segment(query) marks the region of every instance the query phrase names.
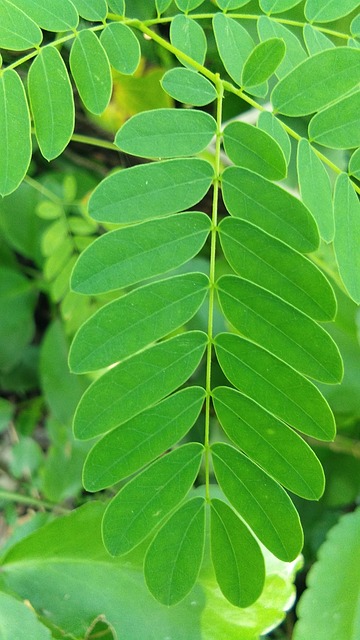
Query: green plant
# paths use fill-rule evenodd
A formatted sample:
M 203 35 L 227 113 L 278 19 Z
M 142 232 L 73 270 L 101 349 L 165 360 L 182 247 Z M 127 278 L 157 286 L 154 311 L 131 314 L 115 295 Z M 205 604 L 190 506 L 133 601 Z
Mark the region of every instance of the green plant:
M 48 177 L 37 182 L 30 176 L 22 189 L 36 189 L 37 233 L 43 240 L 36 253 L 48 283 L 52 305 L 59 304 L 67 335 L 74 336 L 69 357 L 72 374 L 87 374 L 85 389 L 75 413 L 73 427 L 80 449 L 84 488 L 89 492 L 116 489 L 106 507 L 89 505 L 69 517 L 69 536 L 79 537 L 89 525 L 102 529 L 103 545 L 112 556 L 143 557 L 146 586 L 161 604 L 174 605 L 189 597 L 209 552 L 221 594 L 235 607 L 249 607 L 261 596 L 266 578 L 263 546 L 284 563 L 296 562 L 304 541 L 298 513 L 286 490 L 308 500 L 319 500 L 324 490 L 323 468 L 307 440 L 333 441 L 336 424 L 323 386 L 340 384 L 344 367 L 336 341 L 322 325 L 333 321 L 342 295 L 360 303 L 359 250 L 359 151 L 347 152 L 359 145 L 359 98 L 360 63 L 358 1 L 325 6 L 315 0 L 304 3 L 278 0 L 202 2 L 198 0 L 131 2 L 98 0 L 90 5 L 77 1 L 4 0 L 0 12 L 0 46 L 7 50 L 0 78 L 0 191 L 9 207 L 29 169 L 32 133 L 43 157 L 50 161 L 61 155 L 71 140 L 120 151 L 123 157 L 143 158 L 138 164 L 112 172 L 95 187 L 90 178 Z M 140 65 L 142 35 L 152 42 L 157 55 L 171 55 L 161 82 L 163 91 L 180 106 L 138 112 L 121 126 L 112 143 L 74 133 L 74 99 L 71 79 L 86 111 L 98 117 L 109 105 L 113 84 L 112 67 L 120 74 L 133 76 Z M 9 322 L 18 313 L 29 330 L 22 344 L 10 345 L 4 371 L 11 368 L 32 336 L 34 286 L 11 265 L 11 254 L 4 269 L 4 289 L 10 288 Z M 45 534 L 40 532 L 8 552 L 3 561 L 9 587 L 23 594 L 11 567 L 28 553 L 36 565 Z M 53 326 L 42 356 L 44 387 L 54 342 L 67 343 L 58 324 Z M 293 144 L 301 200 L 277 182 L 295 174 L 289 160 Z M 246 104 L 260 112 L 256 124 L 228 118 L 227 111 L 241 112 Z M 66 525 L 66 519 L 46 525 L 51 542 Z M 68 423 L 83 386 L 79 381 L 64 422 Z M 69 542 L 62 557 L 72 561 L 80 551 Z M 255 638 L 267 628 L 261 619 L 248 637 Z M 42 29 L 58 34 L 42 47 Z M 27 96 L 16 68 L 27 72 Z M 96 547 L 87 558 L 103 553 L 98 530 Z M 56 554 L 56 545 L 48 543 L 49 558 Z M 63 613 L 59 613 L 54 624 L 64 627 Z M 170 612 L 163 628 L 176 624 Z M 12 61 L 10 52 L 27 51 Z M 120 623 L 106 616 L 118 633 Z M 344 25 L 325 26 L 345 17 Z M 201 205 L 211 198 L 210 212 Z M 74 635 L 84 631 L 78 622 Z M 91 190 L 87 211 L 83 204 Z M 238 13 L 247 4 L 249 13 Z

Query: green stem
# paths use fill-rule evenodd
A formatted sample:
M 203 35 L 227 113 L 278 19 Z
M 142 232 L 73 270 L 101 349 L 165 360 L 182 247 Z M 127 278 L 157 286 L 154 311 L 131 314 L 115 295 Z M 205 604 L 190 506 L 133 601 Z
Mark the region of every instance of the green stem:
M 34 506 L 60 513 L 65 514 L 70 512 L 70 510 L 53 503 L 28 496 L 24 496 L 24 495 L 2 489 L 0 489 L 0 500 L 33 506 Z
M 73 134 L 71 137 L 71 141 L 78 142 L 89 145 L 97 146 L 103 148 L 115 151 L 120 152 L 119 148 L 112 142 L 101 139 L 94 137 L 77 134 Z
M 216 256 L 217 234 L 217 223 L 219 191 L 221 168 L 221 147 L 222 125 L 222 108 L 224 88 L 219 75 L 217 75 L 215 85 L 217 92 L 217 128 L 215 150 L 215 176 L 213 186 L 212 221 L 209 275 L 210 286 L 209 297 L 208 326 L 208 342 L 206 358 L 206 392 L 205 415 L 205 435 L 204 439 L 205 453 L 205 480 L 206 500 L 210 502 L 210 421 L 211 399 L 211 383 L 213 327 L 214 302 L 215 292 L 215 276 Z

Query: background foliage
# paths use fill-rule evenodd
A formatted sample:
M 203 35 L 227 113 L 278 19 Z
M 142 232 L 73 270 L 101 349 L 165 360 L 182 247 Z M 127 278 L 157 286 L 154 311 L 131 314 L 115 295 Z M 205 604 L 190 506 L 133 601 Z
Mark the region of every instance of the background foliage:
M 1 501 L 3 510 L 0 636 L 17 640 L 26 624 L 30 638 L 234 638 L 346 638 L 359 636 L 356 614 L 359 567 L 357 547 L 359 472 L 357 441 L 359 409 L 358 334 L 360 210 L 359 95 L 359 2 L 199 0 L 111 1 L 54 0 L 3 0 L 0 7 L 0 297 L 1 301 L 0 358 Z M 294 582 L 303 546 L 305 572 L 320 552 L 297 610 L 278 627 L 294 600 Z M 304 573 L 298 574 L 298 595 L 304 590 Z

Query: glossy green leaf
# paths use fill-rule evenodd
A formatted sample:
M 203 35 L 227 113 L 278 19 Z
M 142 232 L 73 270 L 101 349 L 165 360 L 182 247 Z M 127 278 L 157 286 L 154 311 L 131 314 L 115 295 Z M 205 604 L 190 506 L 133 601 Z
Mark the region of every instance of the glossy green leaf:
M 173 514 L 157 534 L 151 544 L 145 557 L 144 568 L 146 582 L 150 591 L 158 601 L 167 606 L 177 604 L 191 591 L 199 574 L 203 557 L 205 542 L 205 498 L 197 497 L 186 502 Z
M 275 86 L 271 96 L 272 103 L 275 110 L 285 115 L 297 117 L 310 114 L 323 108 L 355 87 L 360 81 L 360 51 L 349 47 L 335 47 L 321 52 L 305 60 Z
M 100 369 L 130 356 L 182 326 L 193 317 L 203 302 L 209 286 L 209 279 L 202 273 L 191 273 L 170 278 L 140 287 L 102 307 L 80 327 L 72 343 L 69 360 L 71 370 L 78 373 Z
M 109 553 L 114 556 L 126 554 L 146 538 L 159 524 L 184 498 L 191 488 L 198 473 L 203 452 L 203 446 L 199 443 L 188 443 L 164 455 L 128 482 L 110 502 L 105 511 L 102 528 L 104 543 Z
M 262 111 L 259 116 L 257 126 L 262 130 L 269 134 L 278 144 L 282 150 L 287 164 L 289 164 L 291 153 L 291 144 L 289 136 L 285 130 L 280 120 L 271 113 L 267 111 Z
M 217 291 L 220 304 L 226 318 L 241 334 L 267 349 L 272 353 L 286 362 L 298 371 L 318 381 L 333 384 L 340 383 L 343 375 L 342 361 L 337 346 L 327 332 L 320 327 L 317 323 L 294 307 L 263 288 L 237 276 L 227 275 L 221 277 L 217 283 Z
M 137 114 L 127 121 L 116 134 L 115 143 L 125 153 L 148 158 L 173 158 L 181 156 L 191 156 L 201 152 L 208 146 L 216 132 L 216 122 L 212 116 L 202 111 L 190 109 L 156 109 Z
M 239 336 L 225 333 L 217 336 L 215 340 L 216 351 L 220 365 L 229 381 L 242 392 L 252 398 L 267 410 L 297 429 L 303 433 L 322 440 L 329 440 L 333 439 L 335 432 L 334 418 L 326 401 L 316 387 L 308 380 L 288 365 L 264 349 Z
M 258 44 L 253 50 L 245 61 L 242 73 L 242 83 L 245 88 L 256 86 L 269 79 L 281 62 L 285 54 L 286 49 L 284 41 L 279 38 L 271 38 Z
M 312 147 L 306 139 L 302 138 L 299 142 L 298 146 L 297 163 L 297 168 L 300 191 L 302 200 L 311 212 L 317 222 L 321 237 L 327 242 L 332 242 L 334 235 L 334 221 L 332 197 L 332 189 L 329 176 L 322 162 L 318 157 Z
M 214 443 L 211 448 L 215 474 L 220 486 L 232 505 L 254 532 L 259 539 L 276 557 L 288 562 L 294 560 L 301 550 L 303 542 L 303 535 L 298 514 L 292 502 L 282 487 L 243 454 L 230 445 L 222 443 Z
M 171 97 L 180 102 L 196 106 L 203 106 L 215 100 L 216 96 L 216 91 L 213 84 L 203 76 L 192 70 L 179 67 L 171 69 L 165 73 L 161 82 L 162 87 Z
M 349 173 L 355 177 L 359 180 L 360 178 L 360 149 L 357 149 L 353 154 L 350 159 L 349 166 Z
M 110 10 L 111 10 L 121 16 L 125 15 L 125 0 L 107 0 Z
M 264 41 L 276 37 L 284 40 L 286 47 L 286 52 L 282 61 L 275 71 L 278 78 L 282 78 L 293 70 L 301 62 L 307 58 L 306 53 L 297 36 L 285 26 L 265 16 L 261 16 L 258 21 L 258 31 L 260 40 Z
M 357 37 L 360 36 L 360 15 L 357 15 L 352 21 L 350 26 L 351 34 Z
M 107 25 L 101 34 L 100 41 L 105 50 L 111 65 L 122 74 L 131 75 L 135 72 L 140 62 L 141 56 L 141 50 L 138 40 L 131 29 L 127 25 L 116 22 Z
M 280 13 L 288 10 L 299 4 L 301 0 L 260 0 L 260 7 L 265 13 L 272 14 Z
M 0 48 L 18 51 L 22 51 L 31 48 L 40 44 L 42 40 L 42 33 L 36 23 L 24 12 L 19 9 L 9 0 L 3 0 L 0 4 Z
M 222 183 L 222 189 L 224 201 L 227 209 L 234 217 L 244 218 L 288 244 L 296 250 L 303 252 L 312 252 L 318 247 L 319 239 L 317 226 L 312 216 L 303 203 L 288 192 L 257 174 L 244 168 L 229 167 L 223 172 Z
M 243 220 L 232 218 L 224 218 L 219 225 L 220 240 L 226 258 L 233 269 L 241 276 L 271 291 L 316 320 L 323 321 L 333 320 L 336 312 L 336 300 L 330 284 L 319 269 L 309 260 L 282 242 L 264 232 L 257 227 Z
M 85 393 L 79 403 L 74 419 L 74 434 L 80 439 L 89 439 L 106 432 L 115 427 L 125 422 L 157 402 L 176 389 L 188 379 L 198 365 L 204 352 L 208 337 L 200 331 L 193 331 L 185 334 L 181 334 L 154 346 L 117 365 L 93 383 Z
M 282 150 L 278 144 L 270 135 L 258 128 L 250 124 L 243 122 L 232 122 L 225 127 L 223 137 L 224 147 L 227 155 L 234 164 L 247 168 L 260 174 L 270 180 L 281 180 L 286 176 L 287 170 L 285 158 Z
M 294 630 L 294 640 L 305 640 L 316 635 L 317 640 L 336 640 L 340 638 L 355 640 L 360 634 L 360 623 L 358 615 L 359 582 L 360 562 L 359 557 L 360 513 L 359 507 L 355 512 L 342 516 L 337 524 L 330 531 L 325 542 L 320 549 L 317 562 L 312 566 L 307 578 L 307 587 L 298 605 L 297 613 L 299 618 Z M 335 580 L 329 580 L 329 574 L 336 576 Z
M 85 106 L 91 113 L 100 114 L 104 111 L 110 100 L 112 88 L 112 81 L 109 61 L 104 49 L 96 35 L 88 29 L 84 29 L 78 33 L 71 48 L 70 57 L 70 68 L 81 99 Z
M 51 46 L 43 47 L 31 67 L 28 76 L 28 88 L 31 108 L 34 120 L 35 132 L 40 149 L 44 157 L 49 161 L 60 155 L 69 142 L 73 133 L 75 115 L 73 93 L 67 70 L 62 58 L 57 49 Z
M 313 56 L 318 53 L 327 49 L 335 47 L 334 43 L 325 35 L 322 32 L 308 24 L 305 24 L 303 31 L 304 39 L 309 55 Z
M 72 274 L 71 285 L 74 291 L 86 294 L 102 293 L 110 290 L 128 286 L 178 267 L 192 258 L 200 251 L 209 233 L 211 222 L 209 216 L 199 212 L 188 212 L 157 220 L 153 220 L 137 225 L 113 231 L 98 238 L 80 255 Z
M 310 122 L 309 127 L 309 135 L 311 139 L 319 144 L 332 148 L 341 149 L 358 147 L 360 144 L 360 91 L 357 91 L 337 102 L 315 115 Z
M 316 500 L 320 498 L 324 490 L 324 475 L 321 464 L 311 449 L 298 434 L 277 418 L 248 397 L 231 388 L 223 387 L 217 387 L 212 393 L 216 414 L 227 436 L 251 459 L 258 464 L 271 476 L 285 487 L 294 493 L 308 500 Z
M 240 607 L 247 607 L 257 600 L 261 593 L 264 585 L 265 573 L 264 560 L 259 545 L 248 529 L 225 502 L 214 498 L 211 502 L 211 555 L 218 583 L 225 597 L 234 605 Z
M 28 605 L 6 593 L 0 592 L 0 624 L 1 640 L 13 640 L 20 639 L 26 628 L 26 636 L 27 640 L 49 640 L 53 637 L 49 629 L 40 622 L 35 612 Z
M 100 222 L 111 222 L 124 223 L 139 222 L 185 210 L 200 201 L 209 189 L 213 178 L 213 167 L 207 161 L 195 158 L 189 159 L 175 159 L 148 164 L 138 165 L 118 172 L 104 179 L 93 193 L 89 202 L 89 212 L 91 217 Z
M 216 2 L 219 7 L 220 8 L 225 11 L 229 10 L 233 10 L 241 7 L 249 3 L 250 0 L 216 0 Z
M 360 304 L 360 203 L 357 195 L 347 175 L 343 173 L 338 178 L 335 187 L 334 205 L 335 223 L 335 231 L 334 248 L 341 278 L 350 296 L 356 303 Z
M 193 10 L 202 4 L 204 0 L 175 0 L 175 2 L 178 8 L 182 11 L 187 13 L 188 12 Z
M 204 30 L 200 24 L 184 15 L 178 14 L 171 20 L 170 33 L 170 40 L 172 45 L 202 66 L 204 63 L 207 50 L 207 42 Z M 178 58 L 183 65 L 191 69 L 195 68 L 190 62 L 183 59 L 179 54 Z
M 25 176 L 31 159 L 31 141 L 30 116 L 24 88 L 19 76 L 13 69 L 9 69 L 0 75 L 0 195 L 4 196 L 9 194 L 17 188 Z
M 155 4 L 158 14 L 160 15 L 166 11 L 172 2 L 172 0 L 155 0 Z
M 158 404 L 143 412 L 103 437 L 91 450 L 85 462 L 83 473 L 83 480 L 85 488 L 89 491 L 95 492 L 112 485 L 135 472 L 162 454 L 185 436 L 195 423 L 204 402 L 205 392 L 203 388 L 194 386 L 186 388 L 170 396 Z
M 345 16 L 360 6 L 359 0 L 343 0 L 339 2 L 336 0 L 328 0 L 324 2 L 320 0 L 307 0 L 305 6 L 305 17 L 310 22 L 331 22 Z
M 40 27 L 49 31 L 59 32 L 74 29 L 78 26 L 79 17 L 73 3 L 69 0 L 49 0 L 45 3 L 38 0 L 11 0 L 11 4 L 15 5 L 21 10 Z
M 81 17 L 89 21 L 102 21 L 106 18 L 108 9 L 106 0 L 94 0 L 90 3 L 86 0 L 71 0 L 76 9 Z

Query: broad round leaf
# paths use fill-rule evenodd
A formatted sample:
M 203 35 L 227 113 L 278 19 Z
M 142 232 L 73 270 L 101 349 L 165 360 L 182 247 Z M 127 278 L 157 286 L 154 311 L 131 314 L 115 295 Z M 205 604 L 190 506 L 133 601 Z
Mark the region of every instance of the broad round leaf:
M 196 72 L 185 68 L 174 68 L 167 71 L 161 80 L 161 84 L 163 88 L 171 97 L 180 102 L 196 106 L 202 106 L 208 104 L 216 99 L 216 91 L 214 86 L 208 79 Z
M 84 29 L 78 33 L 75 39 L 70 52 L 70 68 L 81 99 L 85 106 L 91 113 L 100 114 L 104 111 L 110 100 L 112 88 L 112 81 L 109 61 L 104 49 L 96 35 L 88 29 Z
M 125 24 L 115 22 L 107 24 L 100 37 L 100 41 L 105 50 L 111 65 L 120 73 L 128 75 L 132 75 L 136 70 L 140 62 L 141 56 L 141 50 L 138 40 L 131 29 Z

